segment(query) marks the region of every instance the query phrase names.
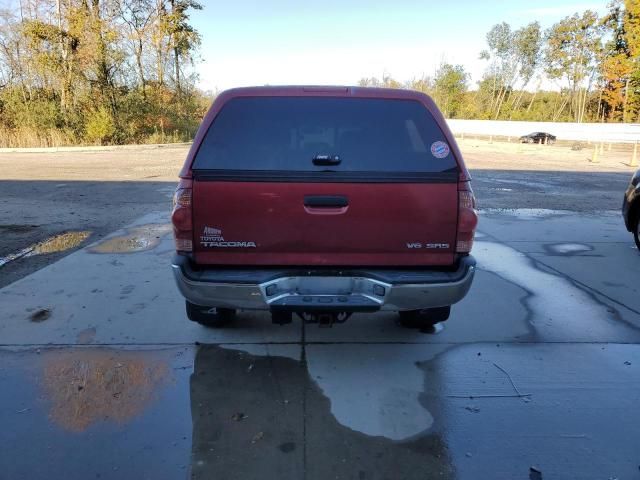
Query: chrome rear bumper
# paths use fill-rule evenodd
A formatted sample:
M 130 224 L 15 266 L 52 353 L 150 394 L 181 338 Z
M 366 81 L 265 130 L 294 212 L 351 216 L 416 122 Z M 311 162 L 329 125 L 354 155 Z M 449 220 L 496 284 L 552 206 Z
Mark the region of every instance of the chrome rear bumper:
M 316 271 L 307 269 L 278 270 L 274 269 L 249 270 L 243 269 L 194 269 L 186 257 L 175 256 L 172 267 L 179 290 L 188 301 L 197 305 L 248 310 L 283 310 L 300 311 L 331 310 L 338 311 L 415 310 L 452 305 L 462 299 L 470 289 L 475 271 L 475 260 L 470 256 L 461 259 L 456 271 L 410 270 L 382 270 L 353 269 Z

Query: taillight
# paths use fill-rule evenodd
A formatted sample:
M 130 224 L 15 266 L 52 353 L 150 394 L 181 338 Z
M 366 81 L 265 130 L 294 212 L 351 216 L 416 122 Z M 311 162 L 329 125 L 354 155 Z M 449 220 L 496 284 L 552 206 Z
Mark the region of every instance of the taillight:
M 468 253 L 472 250 L 474 236 L 478 221 L 478 217 L 476 209 L 476 201 L 469 181 L 459 182 L 458 189 L 458 225 L 456 253 Z
M 176 250 L 180 253 L 187 253 L 193 251 L 192 203 L 192 180 L 188 179 L 182 179 L 179 184 L 174 194 L 173 199 L 172 221 L 173 227 Z

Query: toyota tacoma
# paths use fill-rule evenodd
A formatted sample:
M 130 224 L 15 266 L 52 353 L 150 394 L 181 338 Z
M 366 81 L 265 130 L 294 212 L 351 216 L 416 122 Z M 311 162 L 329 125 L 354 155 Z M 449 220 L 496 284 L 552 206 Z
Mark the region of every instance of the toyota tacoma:
M 440 111 L 428 95 L 413 91 L 373 87 L 243 87 L 221 92 L 205 116 L 186 159 L 174 197 L 172 219 L 176 250 L 172 267 L 179 290 L 185 298 L 187 317 L 206 326 L 220 327 L 232 321 L 238 310 L 268 310 L 275 324 L 290 323 L 294 312 L 307 321 L 328 325 L 343 321 L 355 312 L 395 311 L 404 326 L 423 328 L 448 319 L 451 306 L 466 295 L 472 283 L 476 263 L 470 254 L 478 218 L 470 178 L 460 151 Z

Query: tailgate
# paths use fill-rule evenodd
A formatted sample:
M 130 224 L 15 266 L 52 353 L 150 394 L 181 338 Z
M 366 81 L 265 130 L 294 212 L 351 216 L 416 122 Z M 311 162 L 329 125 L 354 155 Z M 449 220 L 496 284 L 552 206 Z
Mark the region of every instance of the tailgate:
M 454 259 L 457 213 L 457 183 L 379 184 L 288 183 L 196 181 L 194 185 L 194 252 L 198 264 L 269 265 L 404 266 L 413 265 L 451 265 Z M 336 205 L 336 199 L 347 201 L 345 206 Z

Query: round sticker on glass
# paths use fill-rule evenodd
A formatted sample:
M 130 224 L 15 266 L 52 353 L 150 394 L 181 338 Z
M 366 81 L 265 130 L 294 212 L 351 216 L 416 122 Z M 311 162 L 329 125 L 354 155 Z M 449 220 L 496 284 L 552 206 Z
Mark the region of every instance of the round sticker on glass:
M 442 159 L 448 156 L 450 152 L 450 148 L 449 148 L 448 144 L 442 141 L 435 141 L 431 146 L 431 152 L 433 156 L 437 158 Z

